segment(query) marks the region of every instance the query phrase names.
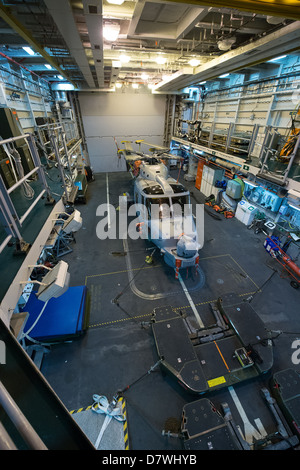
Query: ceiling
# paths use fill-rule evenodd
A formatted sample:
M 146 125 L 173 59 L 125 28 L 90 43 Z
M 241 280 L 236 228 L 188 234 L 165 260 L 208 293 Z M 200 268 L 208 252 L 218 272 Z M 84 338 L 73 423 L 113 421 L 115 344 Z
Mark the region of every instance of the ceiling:
M 184 87 L 215 77 L 222 73 L 242 69 L 250 65 L 257 64 L 283 53 L 287 54 L 300 48 L 300 8 L 297 0 L 274 0 L 267 4 L 258 0 L 231 0 L 230 4 L 234 9 L 222 8 L 222 2 L 194 0 L 189 3 L 184 1 L 136 0 L 126 0 L 120 5 L 110 3 L 106 0 L 13 0 L 0 2 L 0 60 L 9 58 L 53 84 L 71 83 L 78 90 L 113 91 L 117 82 L 127 86 L 134 84 L 154 87 L 155 92 L 176 93 Z M 113 40 L 104 39 L 103 35 L 109 25 L 118 37 Z M 28 55 L 23 46 L 30 46 L 35 55 Z M 129 62 L 120 61 L 121 56 L 131 57 Z M 198 65 L 190 65 L 191 58 L 198 60 Z M 163 63 L 158 64 L 158 57 Z

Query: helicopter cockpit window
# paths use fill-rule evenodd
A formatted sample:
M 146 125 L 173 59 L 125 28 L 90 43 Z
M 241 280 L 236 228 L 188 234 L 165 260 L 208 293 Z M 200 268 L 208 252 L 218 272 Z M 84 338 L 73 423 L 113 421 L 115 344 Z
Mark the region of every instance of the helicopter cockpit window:
M 152 186 L 144 188 L 144 193 L 146 194 L 155 195 L 159 194 L 163 194 L 163 190 L 160 185 L 154 185 L 156 186 Z
M 181 193 L 186 192 L 186 189 L 180 184 L 174 184 L 170 183 L 170 185 L 174 193 Z
M 181 215 L 184 211 L 185 205 L 189 205 L 190 202 L 189 197 L 188 195 L 183 195 L 179 196 L 174 196 L 172 197 L 172 201 L 173 215 Z M 181 213 L 179 213 L 177 212 L 181 210 Z
M 166 218 L 170 218 L 171 214 L 170 205 L 170 199 L 168 198 L 146 198 L 146 205 L 148 212 L 149 217 L 154 219 L 161 218 L 159 219 Z

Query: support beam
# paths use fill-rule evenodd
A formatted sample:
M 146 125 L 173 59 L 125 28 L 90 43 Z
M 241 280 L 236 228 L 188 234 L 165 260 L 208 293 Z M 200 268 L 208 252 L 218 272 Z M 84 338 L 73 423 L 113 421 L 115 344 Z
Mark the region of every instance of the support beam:
M 102 1 L 96 0 L 83 0 L 83 6 L 86 24 L 87 24 L 88 31 L 94 62 L 95 69 L 97 77 L 99 88 L 104 87 L 104 72 L 103 49 L 103 34 L 102 11 Z M 97 8 L 97 13 L 90 13 L 90 6 L 92 5 Z
M 64 77 L 77 88 L 77 86 L 60 67 L 58 64 L 44 49 L 33 37 L 29 31 L 15 18 L 11 14 L 8 8 L 0 4 L 0 15 L 5 22 L 17 33 L 31 46 L 33 47 L 35 51 L 42 55 L 47 62 L 60 74 Z
M 167 81 L 159 83 L 154 89 L 157 92 L 177 91 L 185 87 L 193 85 L 205 80 L 215 79 L 221 74 L 228 72 L 232 73 L 246 67 L 267 61 L 278 54 L 287 54 L 299 49 L 300 33 L 300 21 L 296 21 L 272 33 L 249 44 L 227 52 L 203 65 L 189 70 L 186 68 L 179 71 L 172 75 Z
M 225 5 L 222 0 L 189 0 L 188 4 L 197 5 L 200 7 L 209 6 L 216 8 L 228 8 L 270 16 L 275 16 L 290 19 L 300 20 L 300 9 L 298 0 L 231 0 Z M 186 3 L 186 0 L 176 0 L 176 3 Z M 164 0 L 168 1 L 174 4 L 174 0 Z
M 75 22 L 70 4 L 68 0 L 46 0 L 44 1 L 52 17 L 64 39 L 72 57 L 73 56 L 89 87 L 94 88 L 95 86 L 94 80 L 91 71 L 88 60 Z

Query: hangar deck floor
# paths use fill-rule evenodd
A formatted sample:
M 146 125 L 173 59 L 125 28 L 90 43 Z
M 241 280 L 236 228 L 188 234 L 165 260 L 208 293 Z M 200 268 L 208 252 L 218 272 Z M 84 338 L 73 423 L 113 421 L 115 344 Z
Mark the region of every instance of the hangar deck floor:
M 123 389 L 144 375 L 158 360 L 152 330 L 142 323 L 149 321 L 154 308 L 168 305 L 187 314 L 192 323 L 196 319 L 189 299 L 191 298 L 205 326 L 211 323 L 209 303 L 226 293 L 233 292 L 246 301 L 252 294 L 251 304 L 269 330 L 281 330 L 290 334 L 281 334 L 274 341 L 274 365 L 270 372 L 251 381 L 213 392 L 208 397 L 218 408 L 223 401 L 228 403 L 236 423 L 249 440 L 275 430 L 274 420 L 260 393 L 261 388 L 269 385 L 269 379 L 274 372 L 291 367 L 299 370 L 299 366 L 292 364 L 292 342 L 300 335 L 299 314 L 299 292 L 291 287 L 288 281 L 278 271 L 270 278 L 274 268 L 278 269 L 263 248 L 264 234 L 256 235 L 235 219 L 216 220 L 205 213 L 205 242 L 200 254 L 200 265 L 205 275 L 205 283 L 182 274 L 189 298 L 171 268 L 166 266 L 156 250 L 153 265 L 147 265 L 144 260 L 152 247 L 152 243 L 144 240 L 99 240 L 96 234 L 96 226 L 100 219 L 96 214 L 97 207 L 108 200 L 117 208 L 119 204 L 119 195 L 132 190 L 132 180 L 128 173 L 95 174 L 95 181 L 90 184 L 88 190 L 88 203 L 76 207 L 81 211 L 83 226 L 76 236 L 73 252 L 63 257 L 69 264 L 72 285 L 87 285 L 91 296 L 91 306 L 89 326 L 85 334 L 75 341 L 54 345 L 44 358 L 41 371 L 62 401 L 70 411 L 85 408 L 92 404 L 92 394 L 104 395 L 110 400 L 118 390 Z M 161 435 L 168 421 L 180 422 L 183 406 L 199 398 L 191 395 L 158 367 L 123 393 L 126 403 L 129 445 L 131 450 L 179 450 L 183 449 L 181 440 Z M 193 183 L 183 182 L 192 192 L 192 204 L 205 202 L 203 196 L 193 187 Z

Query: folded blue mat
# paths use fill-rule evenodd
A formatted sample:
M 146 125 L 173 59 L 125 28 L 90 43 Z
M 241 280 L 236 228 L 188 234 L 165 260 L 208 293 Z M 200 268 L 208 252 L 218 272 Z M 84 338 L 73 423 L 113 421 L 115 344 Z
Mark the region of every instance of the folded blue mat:
M 84 329 L 85 312 L 86 310 L 87 290 L 86 286 L 77 286 L 73 287 L 69 287 L 67 291 L 58 298 L 51 298 L 48 302 L 45 309 L 37 323 L 29 334 L 30 337 L 37 340 L 43 340 L 64 339 L 72 336 L 81 334 Z M 23 309 L 24 312 L 28 312 L 29 316 L 24 327 L 24 333 L 26 333 L 34 323 L 46 303 L 39 300 L 34 293 L 31 293 L 29 298 Z

